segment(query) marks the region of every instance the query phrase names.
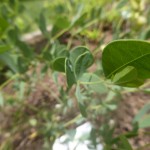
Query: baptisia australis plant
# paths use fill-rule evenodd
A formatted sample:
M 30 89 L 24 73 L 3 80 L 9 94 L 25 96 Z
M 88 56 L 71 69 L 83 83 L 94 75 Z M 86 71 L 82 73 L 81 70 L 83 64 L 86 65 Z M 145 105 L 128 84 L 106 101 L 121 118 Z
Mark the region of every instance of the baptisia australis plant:
M 108 44 L 104 49 L 102 55 L 102 63 L 103 71 L 107 82 L 107 79 L 111 81 L 114 85 L 117 85 L 125 87 L 138 87 L 143 84 L 146 79 L 150 78 L 150 64 L 149 66 L 150 61 L 149 56 L 150 58 L 150 43 L 144 41 L 138 40 L 117 40 Z M 78 84 L 86 72 L 87 68 L 88 68 L 93 64 L 94 60 L 94 58 L 91 52 L 88 48 L 81 46 L 80 46 L 73 49 L 69 52 L 65 50 L 63 50 L 61 56 L 59 56 L 54 60 L 52 65 L 54 70 L 65 72 L 67 80 L 68 88 L 71 88 L 73 84 Z

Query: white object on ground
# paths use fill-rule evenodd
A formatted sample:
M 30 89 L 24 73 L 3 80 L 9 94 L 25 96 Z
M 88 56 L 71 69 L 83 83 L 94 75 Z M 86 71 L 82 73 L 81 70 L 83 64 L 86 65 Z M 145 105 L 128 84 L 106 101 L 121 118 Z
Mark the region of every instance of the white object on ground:
M 53 150 L 91 150 L 88 147 L 88 143 L 89 145 L 90 141 L 85 139 L 84 141 L 84 137 L 88 137 L 90 134 L 92 127 L 92 125 L 88 122 L 76 128 L 76 132 L 75 135 L 73 139 L 68 141 L 69 142 L 65 142 L 68 138 L 69 140 L 69 135 L 66 134 L 57 139 L 56 140 L 53 146 Z M 101 144 L 98 144 L 96 149 L 94 150 L 102 150 L 103 148 Z

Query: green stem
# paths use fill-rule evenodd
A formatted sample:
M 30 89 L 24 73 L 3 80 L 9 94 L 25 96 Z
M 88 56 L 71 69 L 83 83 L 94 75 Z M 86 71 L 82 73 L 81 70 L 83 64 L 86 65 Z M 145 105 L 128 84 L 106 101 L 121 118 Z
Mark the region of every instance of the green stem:
M 85 82 L 79 81 L 80 84 L 82 84 L 86 85 L 84 84 L 89 85 L 93 85 L 101 83 L 104 83 L 106 81 L 102 81 L 92 82 Z
M 74 118 L 68 122 L 63 126 L 67 127 L 70 126 L 70 125 L 75 123 L 80 117 L 81 119 L 81 114 L 78 115 Z
M 13 80 L 19 76 L 20 74 L 19 75 L 18 73 L 14 75 L 0 86 L 0 90 L 1 90 L 6 86 Z

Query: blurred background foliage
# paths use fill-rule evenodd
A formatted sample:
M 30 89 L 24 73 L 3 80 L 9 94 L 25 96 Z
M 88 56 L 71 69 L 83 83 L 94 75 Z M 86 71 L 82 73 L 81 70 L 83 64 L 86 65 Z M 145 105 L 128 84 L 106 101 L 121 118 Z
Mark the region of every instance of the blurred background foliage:
M 122 142 L 127 143 L 126 138 L 120 138 L 119 136 L 114 139 L 114 134 L 115 126 L 112 127 L 112 114 L 117 108 L 118 101 L 123 97 L 123 93 L 129 93 L 132 89 L 126 89 L 116 86 L 112 86 L 108 87 L 104 84 L 94 85 L 86 85 L 82 87 L 80 93 L 76 93 L 76 96 L 81 94 L 86 106 L 79 108 L 75 97 L 75 89 L 68 91 L 66 85 L 64 74 L 53 70 L 53 63 L 56 59 L 64 54 L 64 50 L 69 50 L 75 46 L 83 45 L 89 47 L 94 56 L 94 67 L 91 67 L 89 71 L 95 72 L 96 76 L 93 77 L 93 81 L 97 81 L 97 76 L 104 79 L 101 63 L 101 53 L 104 46 L 109 42 L 116 39 L 128 39 L 126 38 L 148 40 L 150 39 L 150 1 L 148 0 L 68 0 L 1 0 L 0 5 L 0 107 L 1 111 L 0 115 L 1 119 L 0 132 L 0 149 L 5 150 L 18 149 L 22 149 L 21 144 L 26 145 L 25 149 L 33 149 L 33 147 L 41 149 L 50 149 L 56 138 L 75 129 L 75 127 L 89 120 L 93 125 L 93 129 L 90 138 L 92 145 L 96 145 L 98 137 L 106 150 L 113 148 L 118 149 L 124 148 Z M 133 130 L 128 133 L 126 137 L 131 137 L 138 134 L 134 123 Z M 30 40 L 36 30 L 40 30 L 40 37 Z M 86 81 L 89 77 L 87 73 L 84 79 Z M 85 110 L 87 114 L 83 117 L 80 113 L 84 114 Z M 30 35 L 27 41 L 26 34 Z M 150 91 L 143 89 L 148 93 Z

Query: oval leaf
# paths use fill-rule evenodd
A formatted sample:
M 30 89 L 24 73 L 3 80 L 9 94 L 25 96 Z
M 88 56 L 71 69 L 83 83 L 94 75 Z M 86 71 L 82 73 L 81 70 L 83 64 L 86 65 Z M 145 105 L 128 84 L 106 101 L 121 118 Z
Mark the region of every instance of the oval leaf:
M 80 80 L 80 84 L 87 85 L 88 85 L 89 88 L 95 92 L 103 94 L 101 93 L 104 93 L 108 92 L 108 91 L 106 87 L 103 82 L 103 81 L 100 77 L 95 74 L 91 73 L 84 73 L 83 76 L 78 80 Z
M 79 46 L 77 47 L 76 47 L 70 51 L 70 57 L 69 57 L 72 64 L 75 64 L 75 62 L 78 57 L 86 52 L 89 52 L 89 49 L 83 46 Z
M 75 63 L 75 74 L 77 79 L 79 79 L 85 71 L 87 68 L 91 66 L 94 60 L 92 54 L 91 53 L 87 51 L 87 52 L 84 53 L 78 57 Z
M 74 83 L 76 83 L 75 77 L 72 65 L 69 59 L 67 58 L 65 61 L 65 70 L 67 81 L 68 87 L 71 88 Z
M 8 45 L 0 45 L 0 54 L 1 54 L 9 50 L 10 48 L 10 46 Z
M 57 71 L 64 72 L 65 72 L 65 59 L 67 58 L 63 57 L 59 57 L 61 58 L 57 58 L 53 61 L 53 65 L 52 68 Z
M 145 79 L 150 78 L 150 55 L 150 43 L 144 41 L 138 40 L 118 40 L 108 44 L 104 49 L 102 56 L 102 64 L 105 76 L 108 78 L 110 78 L 116 74 L 119 71 L 123 69 L 128 66 L 132 66 L 136 68 L 137 72 L 138 79 Z

